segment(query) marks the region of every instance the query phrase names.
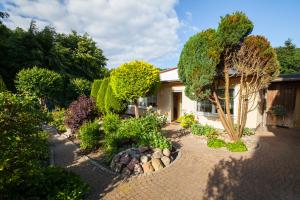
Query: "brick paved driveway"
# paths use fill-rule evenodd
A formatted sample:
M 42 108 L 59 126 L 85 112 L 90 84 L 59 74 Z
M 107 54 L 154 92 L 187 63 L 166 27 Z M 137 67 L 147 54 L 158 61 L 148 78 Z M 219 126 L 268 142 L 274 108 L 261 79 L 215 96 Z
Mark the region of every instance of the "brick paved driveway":
M 156 200 L 173 199 L 171 200 L 194 199 L 253 199 L 257 200 L 264 199 L 268 200 L 275 199 L 300 199 L 300 130 L 277 129 L 270 132 L 261 132 L 258 134 L 260 146 L 257 150 L 245 153 L 232 153 L 220 149 L 216 150 L 208 148 L 196 138 L 191 135 L 185 135 L 181 137 L 176 131 L 168 130 L 169 137 L 173 137 L 181 149 L 181 157 L 170 167 L 151 175 L 139 177 L 134 177 L 126 181 L 113 180 L 113 177 L 95 169 L 84 161 L 80 161 L 67 167 L 78 173 L 92 185 L 92 192 L 91 199 L 98 199 L 100 194 L 103 199 L 143 199 Z

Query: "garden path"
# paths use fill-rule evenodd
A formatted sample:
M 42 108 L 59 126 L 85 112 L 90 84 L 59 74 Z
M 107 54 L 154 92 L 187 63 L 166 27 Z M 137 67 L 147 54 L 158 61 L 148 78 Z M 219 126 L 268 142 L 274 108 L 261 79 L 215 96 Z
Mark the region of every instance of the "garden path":
M 173 165 L 160 171 L 150 175 L 135 177 L 125 180 L 120 180 L 94 166 L 83 157 L 78 157 L 75 155 L 76 147 L 73 143 L 66 139 L 62 136 L 54 134 L 51 140 L 55 164 L 66 168 L 82 176 L 82 178 L 90 184 L 92 189 L 90 199 L 137 199 L 142 200 L 187 199 L 191 200 L 195 199 L 236 199 L 240 200 L 245 199 L 300 199 L 300 130 L 278 129 L 258 133 L 260 147 L 256 150 L 244 153 L 231 153 L 223 149 L 210 149 L 195 136 L 194 136 L 177 131 L 179 126 L 173 124 L 167 127 L 166 133 L 180 149 L 181 155 L 179 159 L 175 161 Z

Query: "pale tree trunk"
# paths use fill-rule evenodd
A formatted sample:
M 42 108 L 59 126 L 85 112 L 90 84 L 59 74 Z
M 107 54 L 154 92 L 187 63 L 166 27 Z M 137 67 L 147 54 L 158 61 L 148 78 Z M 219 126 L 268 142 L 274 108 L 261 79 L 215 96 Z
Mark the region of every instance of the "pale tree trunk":
M 135 115 L 136 118 L 139 118 L 139 112 L 138 103 L 137 99 L 134 103 L 134 107 Z

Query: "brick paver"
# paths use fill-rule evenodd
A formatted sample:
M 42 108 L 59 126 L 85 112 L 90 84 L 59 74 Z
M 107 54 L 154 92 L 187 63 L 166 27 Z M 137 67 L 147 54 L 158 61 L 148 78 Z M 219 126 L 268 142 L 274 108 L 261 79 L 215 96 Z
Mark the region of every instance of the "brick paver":
M 103 199 L 156 199 L 160 200 L 169 199 L 196 199 L 253 199 L 257 200 L 262 199 L 300 199 L 300 130 L 277 129 L 270 132 L 262 132 L 258 133 L 260 147 L 257 150 L 244 153 L 230 153 L 223 149 L 210 149 L 196 137 L 191 135 L 181 134 L 169 127 L 169 134 L 180 147 L 181 155 L 170 167 L 150 175 L 135 177 L 121 181 L 115 180 L 109 175 L 98 169 L 93 170 L 93 166 L 86 161 L 82 161 L 75 156 L 71 159 L 67 158 L 59 158 L 68 156 L 70 152 L 66 152 L 62 149 L 70 146 L 68 141 L 62 140 L 56 141 L 54 145 L 55 153 L 55 162 L 62 163 L 62 165 L 79 174 L 92 186 L 92 194 L 91 199 L 98 199 L 101 193 Z M 74 162 L 70 162 L 73 158 Z

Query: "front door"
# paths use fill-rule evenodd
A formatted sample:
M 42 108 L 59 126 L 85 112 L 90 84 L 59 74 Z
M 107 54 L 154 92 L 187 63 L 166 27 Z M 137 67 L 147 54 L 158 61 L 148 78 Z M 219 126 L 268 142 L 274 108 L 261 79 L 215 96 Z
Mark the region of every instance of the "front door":
M 181 115 L 182 105 L 182 92 L 173 92 L 173 108 L 172 121 L 174 121 L 178 119 Z

